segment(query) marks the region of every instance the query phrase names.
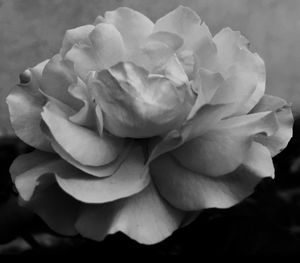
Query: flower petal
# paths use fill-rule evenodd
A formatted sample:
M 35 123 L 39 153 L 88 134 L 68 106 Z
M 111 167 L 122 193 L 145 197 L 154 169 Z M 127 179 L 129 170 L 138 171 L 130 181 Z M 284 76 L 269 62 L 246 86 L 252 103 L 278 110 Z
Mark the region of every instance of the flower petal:
M 42 117 L 50 131 L 53 137 L 63 149 L 75 159 L 82 164 L 95 166 L 104 165 L 116 159 L 123 146 L 123 140 L 107 135 L 100 137 L 94 132 L 86 128 L 77 125 L 69 121 L 67 116 L 57 110 L 57 106 L 52 102 L 48 102 L 44 108 L 44 111 L 41 113 Z
M 72 61 L 74 65 L 75 72 L 84 80 L 86 79 L 90 71 L 100 71 L 108 68 L 116 64 L 124 59 L 124 45 L 122 37 L 118 31 L 113 25 L 101 23 L 97 25 L 93 31 L 89 34 L 89 38 L 91 43 L 90 45 L 82 44 L 76 44 L 68 51 L 66 55 L 66 59 Z
M 183 213 L 167 204 L 159 195 L 153 184 L 149 184 L 145 189 L 136 195 L 107 204 L 94 206 L 89 206 L 84 209 L 76 224 L 76 228 L 81 235 L 88 238 L 99 241 L 103 240 L 107 234 L 111 234 L 116 232 L 121 231 L 133 239 L 140 243 L 147 244 L 153 244 L 161 241 L 169 236 L 179 227 L 183 217 Z
M 235 63 L 236 55 L 242 47 L 243 48 L 244 48 L 248 46 L 249 42 L 239 31 L 234 31 L 228 27 L 223 29 L 214 36 L 213 40 L 216 45 L 218 52 L 218 66 L 222 73 L 223 72 Z
M 60 161 L 57 155 L 36 150 L 28 154 L 21 155 L 15 159 L 13 163 L 10 168 L 10 173 L 18 191 L 23 200 L 27 201 L 30 200 L 37 189 L 42 190 L 46 187 L 55 182 L 54 177 L 49 174 L 49 169 L 55 165 L 59 165 Z
M 22 204 L 31 209 L 36 213 L 46 222 L 49 227 L 58 233 L 62 235 L 74 235 L 78 234 L 77 230 L 75 229 L 74 225 L 78 216 L 79 211 L 81 204 L 77 201 L 62 191 L 57 185 L 58 184 L 53 184 L 37 194 L 36 198 L 32 199 L 30 202 L 26 202 Z
M 201 34 L 198 33 L 201 31 L 201 20 L 197 13 L 191 9 L 187 7 L 180 6 L 174 10 L 163 17 L 157 20 L 154 26 L 154 32 L 162 31 L 174 33 L 178 35 L 183 38 L 184 42 L 184 49 L 195 50 L 201 41 Z
M 219 88 L 224 82 L 224 79 L 220 73 L 215 73 L 205 69 L 201 68 L 199 68 L 197 73 L 192 82 L 192 86 L 193 90 L 197 93 L 197 98 L 193 107 L 189 115 L 188 119 L 193 117 L 196 113 L 203 105 L 208 104 L 209 104 L 214 95 Z
M 279 129 L 277 131 L 274 135 L 270 136 L 259 135 L 255 140 L 260 142 L 268 148 L 273 156 L 274 156 L 281 152 L 285 148 L 292 137 L 293 133 L 293 116 L 292 112 L 291 107 L 286 101 L 280 98 L 268 95 L 265 95 L 260 101 L 254 108 L 251 112 L 255 113 L 256 112 L 260 112 L 268 110 L 274 111 L 277 117 L 279 125 Z
M 70 94 L 79 100 L 83 101 L 83 107 L 74 115 L 69 117 L 69 120 L 76 124 L 92 128 L 96 126 L 96 122 L 95 111 L 93 104 L 92 99 L 87 89 L 86 85 L 83 81 L 78 78 L 77 83 L 70 86 L 68 90 L 69 90 Z
M 146 38 L 151 34 L 153 29 L 153 25 L 152 21 L 142 14 L 136 11 L 126 7 L 120 7 L 113 11 L 109 11 L 105 13 L 104 19 L 105 23 L 113 24 L 121 34 L 125 44 L 126 48 L 129 53 L 134 52 L 134 50 L 139 48 Z
M 218 51 L 215 66 L 212 67 L 214 71 L 221 72 L 226 80 L 226 84 L 216 92 L 216 95 L 213 99 L 212 103 L 224 103 L 235 102 L 236 104 L 231 115 L 240 115 L 248 113 L 258 102 L 264 94 L 265 89 L 266 75 L 264 62 L 257 53 L 254 54 L 248 50 L 247 45 L 248 41 L 238 32 L 233 31 L 228 28 L 223 30 L 218 34 L 214 38 Z
M 89 38 L 89 34 L 94 30 L 95 26 L 91 25 L 85 25 L 73 29 L 67 30 L 64 36 L 64 37 L 60 51 L 61 56 L 64 57 L 67 52 L 71 49 L 74 44 L 89 44 L 90 42 Z
M 43 72 L 41 90 L 46 94 L 60 101 L 74 109 L 77 109 L 81 107 L 82 103 L 71 95 L 68 91 L 69 86 L 75 82 L 78 82 L 74 72 L 72 70 L 72 65 L 66 61 L 62 60 L 61 56 L 58 54 L 53 57 L 46 65 Z
M 199 109 L 197 113 L 186 122 L 181 128 L 177 130 L 173 130 L 163 137 L 157 140 L 152 140 L 150 148 L 151 148 L 151 152 L 149 157 L 148 162 L 150 162 L 159 156 L 165 153 L 173 150 L 177 148 L 187 142 L 191 140 L 200 136 L 216 126 L 216 125 L 231 108 L 231 104 L 222 104 L 218 105 L 205 105 Z
M 89 86 L 92 90 L 95 99 L 102 111 L 103 115 L 104 127 L 111 133 L 120 137 L 126 137 L 143 138 L 163 134 L 175 127 L 179 126 L 185 119 L 191 107 L 188 98 L 188 90 L 185 85 L 176 86 L 173 81 L 163 76 L 157 75 L 150 75 L 146 70 L 131 63 L 120 63 L 109 69 L 94 74 L 90 79 Z
M 147 38 L 146 42 L 149 41 L 155 41 L 160 42 L 165 44 L 171 49 L 175 52 L 177 50 L 182 46 L 184 41 L 183 40 L 179 35 L 169 32 L 164 32 L 160 31 L 152 34 Z
M 83 165 L 79 162 L 77 161 L 69 154 L 54 140 L 50 143 L 55 152 L 60 155 L 63 159 L 75 167 L 88 174 L 98 177 L 105 177 L 113 175 L 120 167 L 126 158 L 130 147 L 124 147 L 124 149 L 115 160 L 111 162 L 106 165 L 100 166 L 93 166 Z
M 173 151 L 171 155 L 175 156 L 179 163 L 185 167 L 197 173 L 210 176 L 220 176 L 229 173 L 233 171 L 242 164 L 246 157 L 250 148 L 254 136 L 260 133 L 264 133 L 268 136 L 272 135 L 278 130 L 278 123 L 275 114 L 271 112 L 262 112 L 264 113 L 259 113 L 226 119 L 219 122 L 217 126 L 204 134 L 189 141 Z
M 8 106 L 10 117 L 11 124 L 17 136 L 26 143 L 35 148 L 45 151 L 51 151 L 50 145 L 47 139 L 43 133 L 40 128 L 41 116 L 40 116 L 42 109 L 43 105 L 46 103 L 46 99 L 38 92 L 36 86 L 32 87 L 32 83 L 28 83 L 27 85 L 20 85 L 13 88 L 10 93 L 6 99 Z
M 161 195 L 175 207 L 184 210 L 192 211 L 215 207 L 220 208 L 227 208 L 234 205 L 251 194 L 256 186 L 263 177 L 269 176 L 273 176 L 274 171 L 271 157 L 269 151 L 263 146 L 257 143 L 253 143 L 243 165 L 231 173 L 217 177 L 204 176 L 204 175 L 195 173 L 188 169 L 180 165 L 178 161 L 170 155 L 164 155 L 155 160 L 150 167 L 152 177 Z
M 60 170 L 52 171 L 55 173 L 57 182 L 61 188 L 76 199 L 88 203 L 102 203 L 109 202 L 114 200 L 132 195 L 139 192 L 148 185 L 150 178 L 147 172 L 143 173 L 144 169 L 144 157 L 141 148 L 135 147 L 129 153 L 127 157 L 116 172 L 111 176 L 104 178 L 99 178 L 88 175 L 66 163 L 64 168 L 63 166 Z

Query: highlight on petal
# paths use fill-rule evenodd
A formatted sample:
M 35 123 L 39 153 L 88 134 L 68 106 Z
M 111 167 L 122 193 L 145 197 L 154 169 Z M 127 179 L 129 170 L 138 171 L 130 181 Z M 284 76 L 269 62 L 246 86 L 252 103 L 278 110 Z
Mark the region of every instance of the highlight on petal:
M 233 171 L 243 163 L 247 155 L 255 135 L 262 133 L 271 136 L 278 130 L 278 123 L 275 114 L 271 112 L 262 112 L 264 113 L 259 113 L 226 119 L 219 122 L 216 127 L 196 138 L 187 142 L 172 152 L 172 156 L 175 156 L 178 162 L 185 167 L 197 173 L 209 176 L 220 176 Z
M 150 166 L 150 171 L 153 179 L 161 195 L 176 208 L 188 211 L 194 211 L 212 207 L 221 208 L 227 208 L 233 206 L 247 197 L 253 192 L 255 187 L 263 177 L 274 176 L 274 170 L 272 160 L 269 152 L 264 146 L 254 142 L 251 146 L 243 163 L 233 172 L 217 177 L 206 176 L 202 174 L 196 173 L 184 167 L 173 157 L 169 154 L 166 154 L 153 161 Z
M 78 200 L 87 203 L 103 203 L 108 202 L 129 196 L 139 192 L 147 186 L 150 179 L 149 174 L 145 170 L 144 157 L 140 147 L 135 147 L 128 153 L 127 157 L 116 172 L 111 176 L 103 178 L 99 178 L 86 174 L 70 165 L 65 162 L 65 167 L 60 168 L 62 169 L 54 171 L 59 186 L 66 192 Z
M 86 206 L 82 211 L 81 215 L 76 222 L 76 228 L 82 236 L 98 241 L 103 240 L 107 234 L 112 234 L 119 231 L 123 232 L 131 238 L 140 243 L 147 244 L 153 244 L 161 241 L 169 236 L 180 226 L 184 213 L 172 207 L 160 197 L 154 185 L 151 182 L 144 190 L 132 196 L 113 202 L 101 205 Z
M 125 49 L 122 37 L 118 31 L 113 25 L 107 24 L 101 24 L 97 25 L 94 29 L 89 35 L 90 44 L 75 44 L 66 54 L 66 59 L 72 61 L 74 65 L 75 72 L 84 80 L 86 79 L 90 71 L 99 71 L 110 67 L 124 59 L 124 55 Z
M 71 95 L 68 91 L 69 86 L 76 82 L 77 80 L 76 76 L 72 69 L 72 65 L 68 62 L 62 59 L 58 53 L 47 63 L 43 71 L 41 83 L 41 90 L 46 94 L 60 101 L 74 109 L 77 109 L 81 107 L 82 103 Z
M 293 133 L 293 116 L 292 112 L 291 107 L 286 101 L 280 98 L 268 95 L 264 95 L 264 96 L 254 108 L 251 112 L 255 113 L 256 112 L 260 112 L 268 110 L 274 111 L 278 120 L 279 126 L 278 130 L 271 136 L 259 135 L 254 139 L 267 147 L 273 157 L 279 153 L 285 148 L 292 137 Z
M 66 152 L 79 162 L 84 165 L 98 166 L 107 164 L 112 161 L 115 160 L 123 147 L 123 140 L 108 135 L 100 137 L 94 132 L 86 128 L 77 125 L 68 120 L 68 117 L 63 112 L 58 110 L 57 106 L 52 102 L 48 102 L 41 113 L 43 119 L 49 129 L 51 135 Z
M 132 52 L 140 46 L 148 36 L 152 33 L 153 25 L 152 21 L 142 14 L 136 11 L 126 7 L 120 7 L 113 11 L 109 11 L 105 13 L 104 18 L 105 23 L 113 24 L 118 31 L 119 31 L 122 36 L 125 46 L 129 53 Z
M 90 44 L 89 35 L 95 27 L 96 26 L 90 25 L 85 25 L 83 26 L 79 26 L 79 27 L 67 30 L 64 36 L 64 37 L 60 51 L 61 56 L 64 57 L 67 52 L 71 49 L 74 44 Z

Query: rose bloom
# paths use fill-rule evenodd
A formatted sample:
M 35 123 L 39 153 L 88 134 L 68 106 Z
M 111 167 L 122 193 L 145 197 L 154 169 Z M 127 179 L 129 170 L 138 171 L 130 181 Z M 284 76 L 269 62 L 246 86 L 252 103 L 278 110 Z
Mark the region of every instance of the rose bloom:
M 236 204 L 251 194 L 263 177 L 274 177 L 273 157 L 286 147 L 292 135 L 293 118 L 290 105 L 280 98 L 265 95 L 265 64 L 258 54 L 248 51 L 248 41 L 239 33 L 226 27 L 213 37 L 206 26 L 195 12 L 188 8 L 180 6 L 154 23 L 142 14 L 129 8 L 122 7 L 98 17 L 93 24 L 81 26 L 67 31 L 58 54 L 21 74 L 21 81 L 10 93 L 7 99 L 12 126 L 17 136 L 36 149 L 32 152 L 18 157 L 11 166 L 10 172 L 20 196 L 21 204 L 33 210 L 54 230 L 63 235 L 80 235 L 98 241 L 103 240 L 107 235 L 120 231 L 140 243 L 151 244 L 159 242 L 172 234 L 176 229 L 191 222 L 201 210 L 212 207 L 226 208 Z

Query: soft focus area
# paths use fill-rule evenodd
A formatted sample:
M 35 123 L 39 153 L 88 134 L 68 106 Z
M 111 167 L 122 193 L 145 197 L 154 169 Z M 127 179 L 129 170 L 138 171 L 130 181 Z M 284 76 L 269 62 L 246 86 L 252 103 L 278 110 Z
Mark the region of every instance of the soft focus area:
M 171 0 L 152 0 L 150 5 L 147 0 L 50 0 L 1 0 L 0 5 L 0 55 L 1 59 L 0 70 L 0 81 L 1 85 L 0 96 L 0 107 L 1 133 L 11 132 L 9 126 L 7 110 L 4 100 L 10 88 L 18 82 L 18 74 L 23 71 L 29 66 L 34 66 L 39 62 L 55 54 L 61 44 L 61 40 L 66 30 L 83 24 L 92 23 L 97 15 L 121 6 L 127 6 L 142 12 L 154 21 L 180 4 L 188 6 L 194 9 L 208 25 L 214 35 L 221 29 L 228 26 L 235 30 L 241 31 L 251 43 L 250 49 L 259 53 L 266 63 L 267 75 L 267 93 L 281 97 L 293 103 L 293 110 L 296 115 L 300 112 L 300 94 L 299 90 L 300 80 L 300 1 L 296 0 L 188 0 L 181 1 Z

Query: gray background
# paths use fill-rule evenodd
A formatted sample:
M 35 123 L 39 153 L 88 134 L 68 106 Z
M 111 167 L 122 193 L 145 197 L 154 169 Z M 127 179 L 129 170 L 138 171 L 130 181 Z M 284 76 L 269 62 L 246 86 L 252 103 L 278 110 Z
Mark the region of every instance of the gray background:
M 28 67 L 33 66 L 39 62 L 55 54 L 58 50 L 65 30 L 84 24 L 91 23 L 98 14 L 102 14 L 107 10 L 112 10 L 119 6 L 127 6 L 142 12 L 154 20 L 160 17 L 180 4 L 192 7 L 208 25 L 214 34 L 227 25 L 236 30 L 240 30 L 251 42 L 251 49 L 259 53 L 265 61 L 267 70 L 267 92 L 285 98 L 293 103 L 293 110 L 295 114 L 300 113 L 300 0 L 187 0 L 183 1 L 169 0 L 62 0 L 0 0 L 0 129 L 0 133 L 10 132 L 6 105 L 4 101 L 9 90 L 18 80 L 18 74 Z

